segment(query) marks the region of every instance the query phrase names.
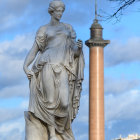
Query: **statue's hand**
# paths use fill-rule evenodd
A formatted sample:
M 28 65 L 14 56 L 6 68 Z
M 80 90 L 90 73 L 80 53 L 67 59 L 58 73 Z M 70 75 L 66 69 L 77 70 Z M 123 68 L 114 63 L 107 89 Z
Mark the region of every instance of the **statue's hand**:
M 83 47 L 83 43 L 82 40 L 78 39 L 77 43 L 77 47 L 80 49 L 84 48 Z
M 26 69 L 25 72 L 29 80 L 31 80 L 32 77 L 34 73 L 32 73 L 34 72 L 28 69 Z

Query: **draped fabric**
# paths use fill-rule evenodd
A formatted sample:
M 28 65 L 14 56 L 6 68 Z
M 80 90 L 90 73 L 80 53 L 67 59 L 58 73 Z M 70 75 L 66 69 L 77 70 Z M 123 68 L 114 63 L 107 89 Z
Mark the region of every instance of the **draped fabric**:
M 73 120 L 76 116 L 79 106 L 80 99 L 80 95 L 82 88 L 82 83 L 84 75 L 84 62 L 83 53 L 76 45 L 76 35 L 71 25 L 62 23 L 58 24 L 60 25 L 54 26 L 46 25 L 41 27 L 38 31 L 36 35 L 35 42 L 37 44 L 40 51 L 32 67 L 34 74 L 30 82 L 30 92 L 29 111 L 31 112 L 38 118 L 47 124 L 54 126 L 57 132 L 61 134 L 61 136 L 70 140 L 74 139 L 71 128 L 71 124 Z

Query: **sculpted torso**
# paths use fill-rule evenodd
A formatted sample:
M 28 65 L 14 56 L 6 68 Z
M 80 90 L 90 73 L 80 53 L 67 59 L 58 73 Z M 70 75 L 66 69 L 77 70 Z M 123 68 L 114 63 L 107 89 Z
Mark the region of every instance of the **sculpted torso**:
M 71 25 L 60 22 L 61 17 L 65 8 L 63 2 L 59 0 L 53 0 L 50 4 L 48 10 L 51 16 L 51 21 L 47 25 L 41 26 L 37 32 L 34 44 L 32 48 L 27 56 L 25 60 L 24 66 L 24 70 L 30 82 L 30 96 L 29 107 L 28 112 L 25 113 L 26 125 L 26 140 L 74 140 L 74 138 L 71 127 L 72 122 L 76 116 L 79 106 L 80 94 L 82 87 L 83 74 L 84 64 L 84 60 L 82 50 L 82 41 L 78 40 L 76 43 L 76 34 Z M 31 71 L 28 67 L 34 61 Z
M 41 40 L 46 43 L 45 45 L 43 44 L 45 47 L 39 48 L 44 51 L 43 52 L 41 57 L 43 58 L 41 59 L 47 59 L 45 60 L 49 63 L 54 63 L 63 64 L 65 59 L 67 58 L 66 53 L 69 48 L 71 45 L 71 37 L 75 38 L 76 36 L 74 31 L 73 31 L 71 26 L 67 24 L 61 23 L 58 24 L 60 25 L 53 26 L 49 25 L 49 24 L 42 27 L 41 28 L 38 32 L 37 34 L 38 34 L 36 38 L 38 38 L 39 41 L 41 37 Z M 73 43 L 75 43 L 75 40 L 73 40 Z M 76 52 L 78 50 L 75 50 L 75 54 Z M 75 49 L 79 49 L 77 48 L 72 48 Z M 75 45 L 74 47 L 76 47 Z

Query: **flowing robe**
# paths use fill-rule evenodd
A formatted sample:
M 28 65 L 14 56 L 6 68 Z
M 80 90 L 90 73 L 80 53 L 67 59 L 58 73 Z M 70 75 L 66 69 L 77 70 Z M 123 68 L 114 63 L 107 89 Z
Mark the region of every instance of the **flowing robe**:
M 84 75 L 83 76 L 84 62 L 83 53 L 76 45 L 76 35 L 71 25 L 62 23 L 58 24 L 60 25 L 54 26 L 47 25 L 40 27 L 36 35 L 35 43 L 37 44 L 40 51 L 33 65 L 32 70 L 34 73 L 30 83 L 30 91 L 29 112 L 31 112 L 38 118 L 46 124 L 54 126 L 57 132 L 63 136 L 61 137 L 67 137 L 67 139 L 74 139 L 71 129 L 71 124 L 73 120 L 76 116 L 79 106 L 80 94 L 82 87 L 82 82 Z

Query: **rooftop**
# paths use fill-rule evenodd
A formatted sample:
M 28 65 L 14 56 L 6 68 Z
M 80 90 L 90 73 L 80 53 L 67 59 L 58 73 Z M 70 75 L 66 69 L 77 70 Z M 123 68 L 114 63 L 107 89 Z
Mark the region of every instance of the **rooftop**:
M 133 134 L 129 134 L 128 137 L 124 138 L 123 139 L 120 134 L 120 137 L 121 138 L 117 138 L 113 140 L 140 140 L 140 135 L 136 134 L 135 135 Z

